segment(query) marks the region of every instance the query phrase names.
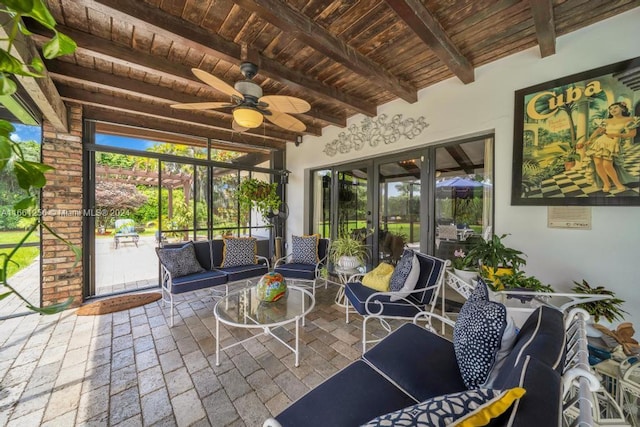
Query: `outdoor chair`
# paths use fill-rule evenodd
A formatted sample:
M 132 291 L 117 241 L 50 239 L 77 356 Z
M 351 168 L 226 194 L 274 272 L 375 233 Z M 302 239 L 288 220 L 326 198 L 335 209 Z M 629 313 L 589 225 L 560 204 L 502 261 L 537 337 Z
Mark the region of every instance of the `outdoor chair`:
M 388 320 L 399 320 L 410 323 L 418 312 L 433 312 L 437 301 L 440 289 L 444 281 L 446 266 L 450 262 L 406 248 L 391 277 L 391 289 L 400 289 L 386 292 L 379 292 L 362 284 L 363 274 L 354 275 L 345 286 L 345 294 L 347 298 L 346 311 L 346 323 L 349 323 L 349 315 L 352 308 L 363 317 L 362 349 L 365 353 L 367 343 L 379 342 L 382 338 L 367 340 L 367 323 L 372 319 L 378 319 L 385 330 L 390 333 L 392 329 Z M 414 255 L 419 269 L 415 270 L 416 264 L 413 260 Z
M 120 243 L 124 243 L 123 239 L 128 239 L 132 242 L 138 247 L 139 235 L 135 230 L 135 223 L 133 219 L 119 219 L 115 221 L 115 232 L 114 236 L 115 248 L 117 250 Z
M 285 279 L 289 279 L 293 281 L 306 283 L 312 288 L 312 292 L 315 296 L 315 289 L 318 280 L 321 276 L 321 271 L 327 264 L 329 244 L 329 239 L 322 238 L 318 238 L 318 234 L 309 236 L 292 236 L 292 252 L 276 261 L 274 265 L 274 271 L 280 273 Z M 324 282 L 326 289 L 327 281 L 325 277 Z

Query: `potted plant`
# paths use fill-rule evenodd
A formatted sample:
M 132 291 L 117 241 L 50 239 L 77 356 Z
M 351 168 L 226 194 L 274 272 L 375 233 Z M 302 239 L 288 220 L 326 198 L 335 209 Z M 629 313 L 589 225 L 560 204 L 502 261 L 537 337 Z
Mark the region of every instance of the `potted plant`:
M 478 272 L 478 260 L 475 258 L 465 253 L 463 249 L 456 249 L 454 252 L 454 258 L 450 261 L 452 261 L 452 267 L 454 270 L 454 274 L 467 283 L 471 284 L 473 279 L 477 278 Z
M 528 276 L 522 271 L 514 271 L 513 274 L 504 275 L 500 277 L 500 284 L 503 290 L 520 290 L 534 292 L 555 292 L 551 285 L 543 284 L 540 280 L 533 276 Z
M 579 304 L 575 306 L 582 308 L 588 312 L 592 318 L 594 323 L 598 323 L 602 316 L 610 323 L 616 320 L 624 320 L 623 312 L 629 314 L 621 308 L 625 301 L 616 297 L 614 292 L 602 286 L 591 287 L 586 280 L 582 280 L 582 283 L 574 282 L 575 285 L 572 289 L 573 292 L 582 294 L 601 295 L 611 296 L 608 298 Z
M 362 240 L 354 238 L 348 235 L 345 235 L 336 239 L 332 240 L 329 249 L 329 259 L 337 266 L 344 269 L 354 269 L 363 265 L 364 262 L 368 255 L 368 250 L 366 245 L 362 243 Z
M 482 277 L 493 283 L 496 288 L 501 288 L 499 277 L 506 274 L 511 274 L 515 271 L 518 271 L 520 267 L 526 264 L 526 260 L 522 257 L 523 253 L 516 249 L 506 246 L 502 240 L 508 235 L 504 234 L 499 236 L 494 234 L 489 240 L 480 240 L 473 245 L 467 256 L 477 260 L 481 266 L 481 272 Z
M 264 218 L 268 218 L 279 211 L 281 200 L 277 193 L 277 183 L 270 183 L 253 178 L 246 178 L 240 182 L 236 192 L 236 197 L 241 207 L 246 210 L 250 210 L 253 204 L 257 210 Z

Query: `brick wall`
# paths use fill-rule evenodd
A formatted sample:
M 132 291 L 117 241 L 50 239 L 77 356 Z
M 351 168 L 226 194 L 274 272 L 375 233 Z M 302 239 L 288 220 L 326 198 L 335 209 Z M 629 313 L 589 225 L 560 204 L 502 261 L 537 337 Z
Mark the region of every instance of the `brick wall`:
M 45 122 L 43 128 L 42 162 L 56 169 L 47 173 L 47 185 L 43 188 L 41 204 L 44 213 L 43 220 L 60 235 L 69 240 L 79 248 L 82 248 L 82 216 L 71 211 L 82 212 L 82 185 L 83 181 L 82 170 L 82 110 L 80 106 L 68 106 L 70 134 L 57 132 L 49 123 Z M 74 267 L 75 255 L 68 247 L 45 229 L 42 234 L 42 288 L 41 297 L 43 306 L 65 301 L 69 296 L 74 298 L 73 306 L 78 306 L 82 301 L 83 289 L 82 259 Z

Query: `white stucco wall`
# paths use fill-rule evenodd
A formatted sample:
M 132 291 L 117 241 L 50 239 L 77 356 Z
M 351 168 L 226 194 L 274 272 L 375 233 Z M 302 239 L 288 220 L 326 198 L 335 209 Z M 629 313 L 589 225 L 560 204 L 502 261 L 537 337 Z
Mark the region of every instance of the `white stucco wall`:
M 488 131 L 495 132 L 495 232 L 511 233 L 506 242 L 528 254 L 526 271 L 559 290 L 568 290 L 574 281 L 585 279 L 592 285 L 603 285 L 615 290 L 620 298 L 626 300 L 625 309 L 631 314 L 626 318 L 640 328 L 640 207 L 592 207 L 592 230 L 551 229 L 547 227 L 547 206 L 510 206 L 514 107 L 514 92 L 519 89 L 624 60 L 640 56 L 640 44 L 636 35 L 640 18 L 640 7 L 630 11 L 557 39 L 557 54 L 542 59 L 536 47 L 476 69 L 474 83 L 465 85 L 453 78 L 419 92 L 418 103 L 410 104 L 400 100 L 378 107 L 378 113 L 392 115 L 402 113 L 404 118 L 424 116 L 430 125 L 417 139 L 373 148 L 367 145 L 360 151 L 330 157 L 323 152 L 325 144 L 334 140 L 343 129 L 332 126 L 325 128 L 321 137 L 305 137 L 302 146 L 287 149 L 287 167 L 291 172 L 287 196 L 291 214 L 288 220 L 289 234 L 306 233 L 307 211 L 304 180 L 308 169 L 337 164 L 448 140 Z M 364 116 L 356 115 L 347 124 L 359 124 Z

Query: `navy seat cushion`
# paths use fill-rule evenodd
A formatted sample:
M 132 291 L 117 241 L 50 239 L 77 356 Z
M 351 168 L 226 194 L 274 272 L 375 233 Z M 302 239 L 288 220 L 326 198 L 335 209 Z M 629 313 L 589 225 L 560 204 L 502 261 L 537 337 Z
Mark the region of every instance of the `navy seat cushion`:
M 288 263 L 286 264 L 280 265 L 274 269 L 274 271 L 280 273 L 286 278 L 300 279 L 307 280 L 315 280 L 316 265 L 297 263 Z
M 197 241 L 193 243 L 197 259 L 200 264 L 203 268 L 207 270 L 211 270 L 213 266 L 212 265 L 212 254 L 211 250 L 210 241 Z
M 522 360 L 526 355 L 530 355 L 534 358 L 539 360 L 561 373 L 564 365 L 564 360 L 566 355 L 565 340 L 566 339 L 562 313 L 558 310 L 551 307 L 543 306 L 533 311 L 522 326 L 518 334 L 515 344 L 504 365 L 514 366 Z
M 228 281 L 227 275 L 223 272 L 219 271 L 204 271 L 204 272 L 192 274 L 172 279 L 172 284 L 171 293 L 176 294 L 224 284 Z
M 467 389 L 461 377 L 456 360 L 452 342 L 415 324 L 404 324 L 378 344 L 364 354 L 363 358 L 418 401 Z
M 496 389 L 504 389 L 518 386 L 523 387 L 526 391 L 525 395 L 513 404 L 511 408 L 502 415 L 492 421 L 489 426 L 533 427 L 550 426 L 560 426 L 561 406 L 562 399 L 560 374 L 540 360 L 527 356 L 521 359 L 515 369 L 506 369 L 501 371 L 494 384 Z
M 408 317 L 412 317 L 424 308 L 422 307 L 419 309 L 402 300 L 391 302 L 389 295 L 380 295 L 373 298 L 369 303 L 369 312 L 383 316 Z M 363 315 L 367 315 L 366 304 L 367 298 L 378 291 L 365 286 L 360 282 L 350 282 L 345 285 L 345 294 L 350 303 L 359 314 Z M 381 301 L 383 308 L 382 313 L 377 313 L 380 309 L 381 305 L 374 301 Z
M 218 271 L 221 271 L 227 274 L 229 283 L 230 282 L 238 281 L 261 276 L 268 272 L 268 267 L 263 264 L 253 264 L 249 265 L 219 268 Z
M 356 361 L 336 374 L 291 405 L 275 418 L 284 427 L 328 427 L 351 427 L 363 424 L 372 418 L 417 403 L 378 373 L 364 361 Z

